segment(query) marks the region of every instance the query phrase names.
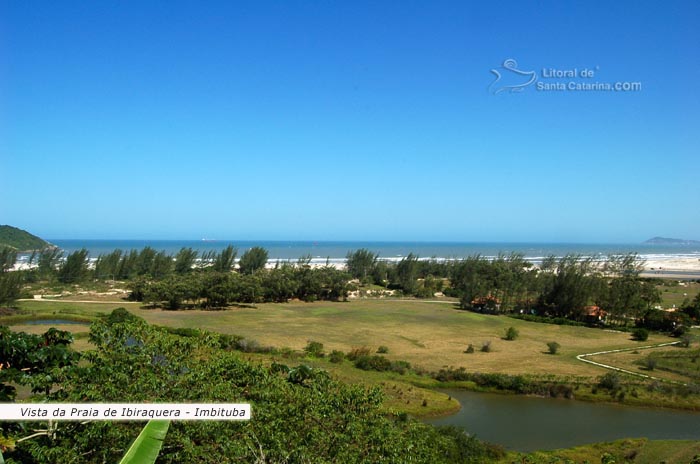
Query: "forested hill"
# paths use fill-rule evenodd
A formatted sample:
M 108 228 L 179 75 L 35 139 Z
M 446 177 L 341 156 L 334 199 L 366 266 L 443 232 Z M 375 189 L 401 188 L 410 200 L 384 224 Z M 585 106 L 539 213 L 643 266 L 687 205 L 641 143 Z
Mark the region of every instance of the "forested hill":
M 51 244 L 42 239 L 23 230 L 9 225 L 0 225 L 0 247 L 9 247 L 13 249 L 21 251 L 38 250 L 52 245 Z
M 683 239 L 671 238 L 659 237 L 655 237 L 643 242 L 644 244 L 657 245 L 700 245 L 700 241 Z

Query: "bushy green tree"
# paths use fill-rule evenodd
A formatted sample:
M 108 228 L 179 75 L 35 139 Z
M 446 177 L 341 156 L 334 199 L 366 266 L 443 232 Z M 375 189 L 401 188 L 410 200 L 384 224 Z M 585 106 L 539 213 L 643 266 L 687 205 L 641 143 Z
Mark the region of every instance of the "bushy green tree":
M 36 259 L 37 271 L 41 278 L 51 278 L 55 273 L 60 263 L 64 253 L 58 247 L 47 247 L 40 250 L 38 254 L 32 255 L 32 259 L 29 260 L 33 264 Z
M 123 251 L 118 249 L 106 254 L 100 254 L 95 262 L 94 274 L 97 279 L 108 279 L 115 280 L 118 278 L 124 278 L 124 276 L 120 275 L 120 266 L 123 256 Z
M 5 307 L 10 306 L 20 297 L 23 280 L 23 274 L 19 272 L 5 272 L 0 274 L 0 307 Z
M 509 341 L 512 341 L 518 338 L 519 334 L 518 330 L 511 326 L 505 330 L 505 336 L 504 338 Z
M 696 321 L 700 319 L 700 293 L 698 293 L 689 304 L 686 305 L 682 308 L 683 312 Z
M 557 354 L 561 346 L 558 342 L 554 341 L 552 341 L 547 343 L 548 350 L 549 354 L 553 354 L 551 355 Z
M 632 331 L 632 336 L 635 340 L 640 341 L 645 341 L 647 340 L 649 335 L 649 331 L 647 329 L 643 328 L 637 328 Z
M 257 246 L 249 249 L 241 256 L 239 263 L 239 269 L 242 274 L 251 274 L 260 269 L 264 268 L 268 259 L 268 253 L 266 249 Z
M 236 256 L 237 256 L 238 250 L 229 244 L 225 249 L 218 253 L 213 261 L 212 270 L 216 272 L 230 272 L 233 268 Z M 266 256 L 265 260 L 268 258 Z
M 407 294 L 412 294 L 417 290 L 418 267 L 418 257 L 409 252 L 409 255 L 404 258 L 397 264 L 396 271 L 396 282 L 401 289 Z
M 198 255 L 198 251 L 194 250 L 190 247 L 183 247 L 178 252 L 175 257 L 175 265 L 174 269 L 177 274 L 186 274 L 192 272 L 193 268 L 195 265 Z
M 68 255 L 65 260 L 58 269 L 58 280 L 63 283 L 77 283 L 82 281 L 88 276 L 88 262 L 89 256 L 87 250 L 83 248 Z
M 9 247 L 4 247 L 0 246 L 0 272 L 6 272 L 13 268 L 16 262 L 17 258 L 17 252 Z
M 346 259 L 346 265 L 348 273 L 354 278 L 364 282 L 368 281 L 373 273 L 377 261 L 378 255 L 366 249 L 363 248 L 358 250 L 348 252 Z

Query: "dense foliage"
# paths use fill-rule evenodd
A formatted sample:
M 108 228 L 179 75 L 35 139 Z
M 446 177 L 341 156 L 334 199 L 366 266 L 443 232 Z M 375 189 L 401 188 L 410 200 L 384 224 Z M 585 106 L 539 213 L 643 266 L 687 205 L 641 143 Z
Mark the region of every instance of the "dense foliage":
M 82 362 L 65 373 L 58 388 L 44 396 L 51 401 L 87 402 L 247 402 L 252 404 L 253 420 L 238 423 L 210 421 L 202 422 L 173 421 L 164 442 L 158 462 L 173 463 L 267 462 L 271 463 L 332 462 L 354 463 L 385 462 L 406 463 L 486 462 L 501 455 L 500 451 L 454 429 L 438 429 L 404 417 L 392 418 L 380 412 L 382 397 L 380 390 L 347 385 L 334 380 L 324 371 L 303 366 L 289 369 L 271 369 L 242 360 L 239 353 L 224 349 L 218 334 L 181 337 L 151 326 L 121 310 L 108 319 L 92 325 L 90 339 L 96 348 L 84 354 Z M 51 433 L 17 443 L 15 450 L 6 454 L 7 462 L 40 463 L 66 462 L 85 463 L 117 462 L 142 428 L 143 423 L 89 421 L 85 422 L 60 422 Z M 5 434 L 18 438 L 22 431 L 6 429 Z

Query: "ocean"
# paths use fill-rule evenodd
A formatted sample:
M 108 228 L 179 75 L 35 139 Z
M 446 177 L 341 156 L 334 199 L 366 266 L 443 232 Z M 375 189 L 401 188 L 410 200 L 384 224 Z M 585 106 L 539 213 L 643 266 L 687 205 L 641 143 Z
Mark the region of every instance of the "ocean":
M 219 251 L 231 244 L 239 250 L 239 256 L 246 250 L 254 246 L 260 246 L 268 250 L 270 260 L 295 260 L 304 256 L 311 256 L 313 263 L 342 263 L 349 251 L 365 248 L 379 254 L 380 259 L 391 260 L 399 260 L 411 253 L 422 258 L 455 259 L 463 258 L 477 254 L 487 258 L 493 258 L 500 254 L 521 253 L 530 261 L 537 262 L 546 256 L 553 255 L 559 257 L 568 254 L 579 254 L 585 256 L 605 256 L 617 254 L 636 253 L 648 260 L 679 258 L 700 259 L 700 246 L 679 246 L 639 244 L 591 244 L 569 243 L 526 243 L 446 242 L 391 242 L 369 241 L 303 241 L 179 240 L 123 240 L 57 239 L 49 241 L 69 253 L 84 248 L 89 251 L 91 258 L 119 249 L 127 251 L 133 249 L 139 250 L 146 246 L 174 255 L 183 247 L 190 247 L 201 252 Z

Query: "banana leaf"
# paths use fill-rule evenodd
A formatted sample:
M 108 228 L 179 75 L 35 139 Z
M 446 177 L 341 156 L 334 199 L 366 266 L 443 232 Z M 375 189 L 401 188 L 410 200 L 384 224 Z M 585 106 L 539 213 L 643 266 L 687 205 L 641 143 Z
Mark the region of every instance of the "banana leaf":
M 131 446 L 120 462 L 120 464 L 151 464 L 155 462 L 158 456 L 169 427 L 170 421 L 156 420 L 150 420 L 143 429 Z

